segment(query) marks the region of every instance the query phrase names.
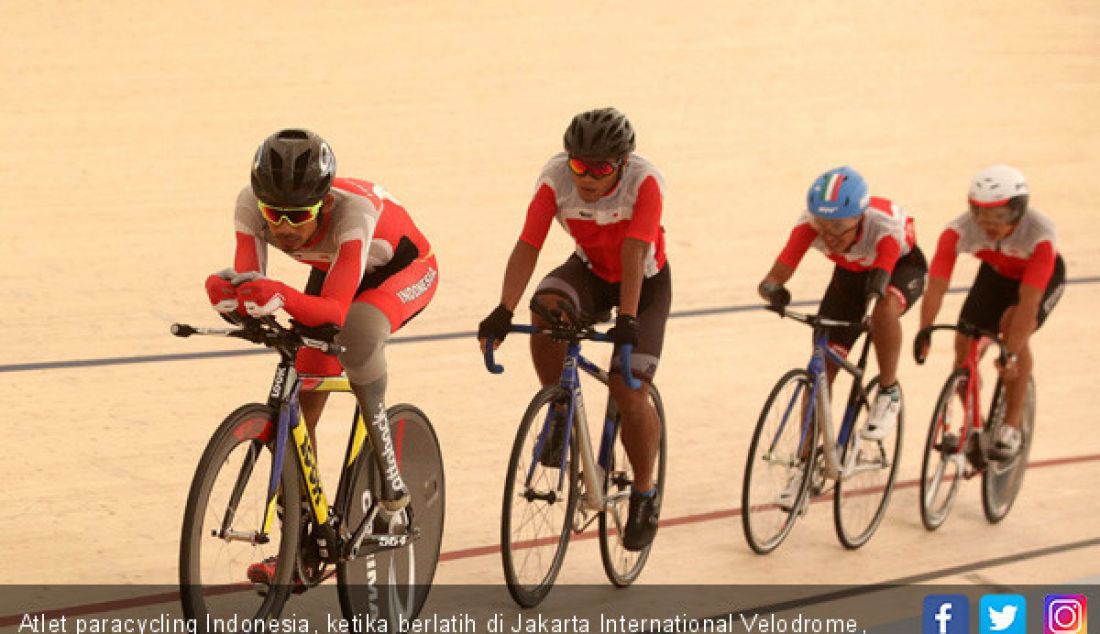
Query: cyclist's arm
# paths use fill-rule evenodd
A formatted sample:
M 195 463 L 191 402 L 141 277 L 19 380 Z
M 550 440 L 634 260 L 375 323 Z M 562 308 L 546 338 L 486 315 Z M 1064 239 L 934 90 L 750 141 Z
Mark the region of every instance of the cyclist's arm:
M 949 286 L 950 279 L 956 259 L 959 235 L 955 230 L 948 228 L 942 233 L 938 241 L 936 252 L 929 270 L 929 277 L 928 286 L 922 298 L 920 324 L 921 328 L 931 325 L 941 309 L 943 298 Z
M 255 197 L 250 187 L 244 187 L 238 196 L 235 205 L 234 218 L 236 247 L 234 261 L 234 268 L 238 273 L 253 272 L 264 274 L 266 270 L 267 243 L 260 237 L 264 229 L 264 222 L 259 213 Z
M 1019 301 L 1012 317 L 1006 325 L 1003 334 L 1004 347 L 1008 353 L 1018 354 L 1027 345 L 1029 337 L 1036 327 L 1038 311 L 1044 290 L 1028 285 L 1021 284 L 1019 288 Z
M 343 324 L 357 291 L 365 270 L 366 251 L 363 240 L 355 237 L 340 244 L 336 259 L 327 274 L 319 296 L 308 295 L 288 287 L 286 311 L 309 327 L 328 323 Z
M 620 299 L 619 314 L 636 317 L 644 274 L 644 261 L 650 247 L 650 243 L 634 238 L 628 238 L 624 240 L 621 253 L 622 275 L 620 287 Z
M 809 223 L 804 222 L 797 225 L 792 231 L 787 242 L 777 258 L 773 266 L 762 281 L 783 285 L 792 277 L 803 256 L 817 237 L 818 233 Z
M 531 277 L 536 266 L 540 250 L 520 238 L 516 244 L 508 261 L 502 286 L 501 297 L 501 304 L 513 313 Z
M 895 265 L 900 256 L 900 245 L 896 239 L 892 236 L 886 236 L 879 240 L 876 246 L 876 258 L 870 267 L 873 269 L 882 269 L 892 274 Z
M 1038 314 L 1045 288 L 1053 272 L 1055 261 L 1053 246 L 1050 242 L 1040 242 L 1029 259 L 1019 289 L 1019 301 L 1012 317 L 1006 325 L 1003 335 L 1005 346 L 1008 352 L 1018 354 L 1026 345 L 1037 324 Z
M 657 242 L 660 229 L 660 221 L 663 208 L 662 194 L 657 180 L 652 176 L 647 176 L 640 186 L 630 222 L 620 253 L 622 272 L 620 287 L 619 310 L 620 314 L 636 317 L 645 271 L 645 260 L 651 246 Z
M 308 327 L 331 323 L 342 326 L 365 273 L 368 248 L 376 228 L 376 221 L 373 215 L 366 213 L 347 213 L 335 218 L 329 230 L 339 237 L 336 255 L 327 273 L 326 278 L 319 295 L 308 295 L 282 283 L 279 289 L 285 299 L 284 307 L 287 312 Z
M 254 271 L 264 273 L 263 261 L 266 250 L 266 243 L 252 235 L 237 230 L 236 235 L 236 248 L 234 260 L 234 269 L 239 273 Z
M 501 291 L 501 305 L 513 313 L 534 271 L 541 250 L 557 210 L 556 196 L 553 189 L 544 182 L 539 187 L 529 206 L 524 226 L 507 264 Z

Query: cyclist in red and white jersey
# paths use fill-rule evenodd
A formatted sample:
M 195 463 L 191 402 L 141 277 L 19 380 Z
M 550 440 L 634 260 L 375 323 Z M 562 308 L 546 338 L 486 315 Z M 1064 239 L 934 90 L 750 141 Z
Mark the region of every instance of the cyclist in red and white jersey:
M 283 309 L 304 327 L 341 326 L 335 341 L 346 348 L 338 359 L 311 348 L 301 348 L 296 361 L 297 372 L 333 376 L 345 371 L 364 417 L 371 440 L 383 460 L 381 504 L 388 514 L 400 512 L 409 501 L 409 493 L 401 477 L 388 427 L 385 403 L 387 368 L 383 347 L 390 336 L 427 306 L 436 291 L 439 270 L 430 246 L 402 206 L 381 187 L 364 180 L 336 177 L 336 161 L 327 143 L 307 129 L 283 129 L 267 137 L 257 151 L 252 165 L 251 184 L 238 195 L 235 214 L 236 244 L 234 266 L 209 276 L 205 285 L 214 308 L 232 322 L 237 315 L 267 316 Z M 265 276 L 268 245 L 313 268 L 304 292 Z M 328 392 L 307 392 L 300 395 L 301 410 L 315 448 L 314 429 L 327 400 Z M 254 582 L 268 582 L 274 573 L 274 561 L 253 565 L 247 573 Z
M 785 305 L 791 297 L 783 285 L 790 279 L 807 250 L 812 246 L 836 264 L 832 277 L 820 305 L 819 314 L 830 319 L 859 322 L 863 317 L 872 298 L 879 298 L 871 315 L 871 334 L 878 362 L 880 385 L 866 424 L 859 432 L 867 440 L 882 440 L 895 430 L 901 406 L 901 397 L 896 374 L 902 341 L 900 318 L 922 294 L 927 270 L 925 258 L 916 243 L 913 221 L 900 207 L 887 198 L 871 196 L 865 180 L 852 168 L 846 166 L 825 172 L 813 182 L 807 196 L 807 209 L 802 213 L 785 246 L 757 290 L 764 299 L 774 304 Z M 860 334 L 856 328 L 832 329 L 828 333 L 830 347 L 845 356 Z M 796 496 L 801 480 L 796 477 L 780 496 L 780 504 L 787 503 Z M 830 382 L 839 368 L 830 363 L 827 369 Z
M 1029 205 L 1029 187 L 1023 173 L 1008 165 L 994 165 L 982 170 L 974 177 L 969 190 L 969 210 L 949 223 L 940 236 L 932 263 L 928 290 L 921 307 L 921 328 L 933 323 L 941 307 L 958 254 L 971 253 L 982 262 L 959 316 L 959 322 L 1001 334 L 1008 353 L 1007 362 L 998 368 L 1006 388 L 1006 423 L 998 428 L 991 454 L 996 459 L 1009 459 L 1019 451 L 1021 415 L 1032 366 L 1029 338 L 1042 325 L 1062 295 L 1065 279 L 1065 263 L 1056 248 L 1055 226 L 1051 219 Z M 955 365 L 962 368 L 968 351 L 969 339 L 960 334 L 956 338 Z M 929 347 L 927 339 L 916 342 L 918 357 L 926 357 Z
M 577 242 L 574 254 L 541 281 L 532 300 L 554 311 L 559 301 L 566 301 L 580 314 L 591 320 L 619 306 L 615 325 L 610 332 L 617 346 L 632 344 L 631 371 L 643 384 L 640 390 L 631 390 L 621 379 L 617 352 L 612 358 L 610 392 L 622 414 L 622 440 L 634 469 L 635 479 L 623 541 L 626 548 L 639 551 L 647 546 L 656 534 L 659 510 L 653 471 L 659 442 L 659 420 L 647 392 L 656 371 L 671 303 L 671 276 L 667 260 L 661 219 L 664 190 L 663 177 L 651 163 L 634 154 L 636 136 L 628 119 L 615 108 L 602 108 L 575 115 L 564 135 L 565 152 L 553 156 L 541 172 L 523 230 L 508 261 L 499 305 L 479 325 L 478 335 L 483 352 L 490 336 L 497 346 L 507 335 L 513 313 L 531 277 L 550 226 L 555 220 Z M 531 338 L 531 351 L 537 375 L 544 386 L 558 383 L 566 347 L 538 334 Z M 565 414 L 563 407 L 540 462 L 549 467 L 560 464 Z M 537 314 L 531 314 L 534 324 L 545 325 Z

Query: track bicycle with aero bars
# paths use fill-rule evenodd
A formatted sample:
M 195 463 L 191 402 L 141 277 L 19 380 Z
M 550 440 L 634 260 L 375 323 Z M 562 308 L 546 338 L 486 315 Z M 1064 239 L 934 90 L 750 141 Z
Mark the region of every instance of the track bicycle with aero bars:
M 284 327 L 272 317 L 243 318 L 238 327 L 200 328 L 174 323 L 172 333 L 178 336 L 206 335 L 232 337 L 273 349 L 280 356 L 265 403 L 243 404 L 227 416 L 214 433 L 200 459 L 188 495 L 181 536 L 179 568 L 180 593 L 184 615 L 202 625 L 212 618 L 276 619 L 292 594 L 305 592 L 335 574 L 341 611 L 346 619 L 367 622 L 416 618 L 426 598 L 439 559 L 445 503 L 444 471 L 438 440 L 427 416 L 413 405 L 401 404 L 388 408 L 388 428 L 411 500 L 404 511 L 383 516 L 379 499 L 382 459 L 372 445 L 363 417 L 357 406 L 334 500 L 331 506 L 320 477 L 315 453 L 300 410 L 299 394 L 307 392 L 352 392 L 347 378 L 298 374 L 294 366 L 297 351 L 304 346 L 337 355 L 343 348 L 332 342 L 336 328 Z M 276 557 L 273 582 L 260 584 L 247 581 L 249 565 Z

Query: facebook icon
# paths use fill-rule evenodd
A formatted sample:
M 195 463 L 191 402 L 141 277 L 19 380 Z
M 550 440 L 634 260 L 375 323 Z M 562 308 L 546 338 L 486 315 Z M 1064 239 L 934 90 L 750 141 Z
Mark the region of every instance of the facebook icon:
M 969 630 L 968 598 L 964 595 L 929 595 L 924 598 L 923 607 L 922 634 L 968 634 Z

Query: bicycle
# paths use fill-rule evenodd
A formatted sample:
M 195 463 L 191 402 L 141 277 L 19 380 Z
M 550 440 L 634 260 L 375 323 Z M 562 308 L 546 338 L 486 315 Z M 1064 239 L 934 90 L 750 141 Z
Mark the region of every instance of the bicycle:
M 904 420 L 904 402 L 893 434 L 881 440 L 865 441 L 858 432 L 870 410 L 870 392 L 879 384 L 877 376 L 863 385 L 871 337 L 865 336 L 858 362 L 854 365 L 829 347 L 825 328 L 855 327 L 866 333 L 869 328 L 867 318 L 858 323 L 835 320 L 768 305 L 767 309 L 813 328 L 813 353 L 806 369 L 794 368 L 783 375 L 771 390 L 756 425 L 745 469 L 741 511 L 743 529 L 749 546 L 758 554 L 769 554 L 788 536 L 797 518 L 807 512 L 810 498 L 825 494 L 829 480 L 834 482 L 834 524 L 839 541 L 850 550 L 866 544 L 882 521 L 897 474 Z M 842 419 L 834 441 L 832 405 L 825 361 L 830 361 L 854 378 Z M 800 478 L 797 495 L 789 505 L 782 503 L 778 492 L 787 489 L 793 478 Z M 764 487 L 778 482 L 778 491 Z
M 983 420 L 981 413 L 981 379 L 978 363 L 990 345 L 998 346 L 1000 363 L 1006 362 L 1004 344 L 997 334 L 968 325 L 939 324 L 920 330 L 914 343 L 914 355 L 918 363 L 925 362 L 920 352 L 935 330 L 953 330 L 969 337 L 968 352 L 963 366 L 952 371 L 938 397 L 930 424 L 923 457 L 920 490 L 921 517 L 926 530 L 936 530 L 947 519 L 963 480 L 968 480 L 978 474 L 982 474 L 982 494 L 983 512 L 990 523 L 1000 522 L 1010 510 L 1021 487 L 1033 437 L 1036 408 L 1036 389 L 1033 375 L 1029 381 L 1021 428 L 1021 443 L 1018 453 L 1009 460 L 999 461 L 991 458 L 990 450 L 997 427 L 1003 423 L 1006 409 L 1005 386 L 999 377 L 994 387 L 988 416 Z
M 518 605 L 529 608 L 538 605 L 550 592 L 561 568 L 571 533 L 580 534 L 598 519 L 601 558 L 608 580 L 617 587 L 627 587 L 638 578 L 650 553 L 652 543 L 640 551 L 627 551 L 622 543 L 634 473 L 619 435 L 620 417 L 613 398 L 608 399 L 598 454 L 594 454 L 580 381 L 579 370 L 608 386 L 610 374 L 581 355 L 581 341 L 611 342 L 609 335 L 596 331 L 564 304 L 560 306 L 567 319 L 534 303 L 531 308 L 551 325 L 542 328 L 530 325 L 512 325 L 510 332 L 542 334 L 568 345 L 559 384 L 541 388 L 532 399 L 521 419 L 510 455 L 502 505 L 501 540 L 502 563 L 509 592 Z M 665 482 L 666 456 L 666 423 L 662 400 L 656 387 L 650 383 L 647 393 L 658 415 L 660 436 L 656 470 L 656 482 L 659 510 Z M 643 385 L 630 375 L 630 345 L 619 348 L 624 381 L 634 390 Z M 557 461 L 544 459 L 544 445 L 556 435 L 564 449 Z M 503 367 L 494 362 L 492 338 L 486 344 L 485 366 L 493 374 L 503 373 Z
M 299 375 L 294 368 L 296 352 L 304 346 L 337 355 L 343 348 L 331 341 L 337 329 L 286 328 L 270 316 L 261 319 L 245 318 L 234 328 L 200 328 L 174 323 L 170 331 L 177 336 L 208 335 L 238 338 L 276 350 L 280 355 L 266 403 L 246 403 L 228 415 L 213 434 L 200 459 L 188 495 L 180 543 L 180 593 L 184 615 L 202 625 L 227 613 L 239 618 L 276 619 L 292 593 L 302 593 L 336 574 L 341 613 L 361 628 L 379 619 L 416 618 L 426 599 L 439 557 L 445 501 L 445 485 L 440 447 L 430 420 L 418 408 L 404 403 L 388 408 L 389 429 L 411 500 L 407 508 L 385 519 L 380 513 L 381 460 L 371 443 L 364 420 L 357 406 L 333 506 L 328 503 L 309 436 L 298 406 L 300 392 L 352 392 L 347 377 Z M 245 580 L 248 565 L 277 556 L 274 582 L 252 586 Z

